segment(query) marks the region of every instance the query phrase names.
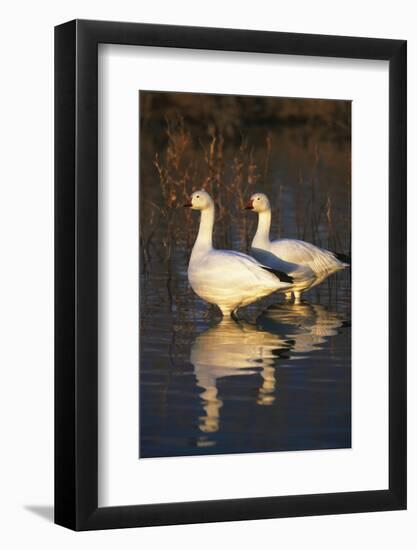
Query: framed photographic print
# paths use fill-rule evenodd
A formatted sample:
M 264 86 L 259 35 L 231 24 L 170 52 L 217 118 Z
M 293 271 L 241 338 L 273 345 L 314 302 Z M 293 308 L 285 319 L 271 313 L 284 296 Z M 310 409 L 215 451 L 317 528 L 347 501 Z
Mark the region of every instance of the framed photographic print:
M 83 530 L 405 509 L 406 505 L 406 41 L 394 40 L 76 20 L 55 28 L 56 350 L 55 373 L 55 522 L 79 531 Z

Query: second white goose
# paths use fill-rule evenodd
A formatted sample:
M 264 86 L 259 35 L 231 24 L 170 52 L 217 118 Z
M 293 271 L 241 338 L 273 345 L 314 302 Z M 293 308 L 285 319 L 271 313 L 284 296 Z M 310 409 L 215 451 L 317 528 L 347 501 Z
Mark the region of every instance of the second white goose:
M 197 295 L 209 303 L 217 305 L 224 316 L 233 316 L 237 309 L 253 302 L 278 290 L 284 291 L 292 286 L 293 279 L 284 272 L 263 265 L 253 258 L 245 254 L 235 251 L 214 249 L 212 242 L 215 209 L 213 201 L 209 194 L 202 189 L 193 193 L 190 199 L 184 206 L 201 211 L 200 225 L 196 241 L 193 247 L 188 268 L 188 276 L 191 287 Z
M 267 196 L 261 192 L 252 195 L 245 209 L 253 210 L 258 213 L 258 227 L 251 246 L 251 253 L 256 259 L 264 264 L 272 267 L 277 266 L 283 267 L 283 262 L 290 262 L 301 270 L 297 278 L 296 272 L 288 271 L 297 284 L 285 295 L 291 298 L 291 290 L 296 303 L 300 302 L 302 293 L 320 283 L 330 275 L 348 266 L 345 256 L 336 254 L 304 241 L 293 239 L 286 239 L 270 240 L 271 206 Z M 302 271 L 303 267 L 309 269 L 306 276 Z

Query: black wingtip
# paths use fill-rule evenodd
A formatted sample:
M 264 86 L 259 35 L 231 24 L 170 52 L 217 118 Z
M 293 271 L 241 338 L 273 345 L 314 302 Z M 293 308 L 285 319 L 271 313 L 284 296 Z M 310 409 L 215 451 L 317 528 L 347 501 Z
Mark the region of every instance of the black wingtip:
M 284 272 L 277 270 L 268 267 L 262 266 L 266 271 L 268 271 L 273 274 L 282 282 L 293 283 L 294 281 L 292 277 Z
M 334 256 L 340 261 L 344 263 L 351 265 L 351 257 L 342 253 L 334 253 Z

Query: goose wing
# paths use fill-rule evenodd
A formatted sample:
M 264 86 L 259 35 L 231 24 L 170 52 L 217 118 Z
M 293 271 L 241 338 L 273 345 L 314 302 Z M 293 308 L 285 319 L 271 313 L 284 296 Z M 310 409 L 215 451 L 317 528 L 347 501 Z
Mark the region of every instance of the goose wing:
M 331 272 L 343 268 L 346 264 L 337 259 L 333 253 L 306 242 L 293 239 L 280 239 L 271 243 L 271 251 L 285 261 L 306 266 L 313 270 L 316 275 L 320 275 L 326 272 Z
M 251 249 L 251 253 L 256 260 L 261 264 L 282 272 L 287 274 L 296 281 L 301 280 L 306 281 L 310 280 L 313 281 L 316 276 L 314 271 L 307 265 L 299 264 L 287 261 L 285 261 L 270 251 L 253 247 Z
M 270 265 L 267 263 L 260 262 L 255 258 L 243 253 L 234 251 L 221 251 L 217 251 L 229 257 L 232 262 L 238 264 L 242 270 L 243 269 L 257 277 L 264 277 L 265 273 L 266 272 L 270 273 L 282 283 L 292 284 L 294 279 L 289 275 L 290 265 L 283 262 L 279 265 Z
M 237 289 L 251 291 L 255 286 L 273 289 L 283 288 L 289 286 L 291 279 L 286 274 L 262 265 L 258 263 L 255 259 L 245 254 L 232 251 L 214 250 L 205 256 L 199 266 L 199 272 L 204 274 L 204 278 L 211 281 L 216 280 L 219 286 L 225 285 L 232 291 Z M 287 282 L 282 279 L 290 279 Z

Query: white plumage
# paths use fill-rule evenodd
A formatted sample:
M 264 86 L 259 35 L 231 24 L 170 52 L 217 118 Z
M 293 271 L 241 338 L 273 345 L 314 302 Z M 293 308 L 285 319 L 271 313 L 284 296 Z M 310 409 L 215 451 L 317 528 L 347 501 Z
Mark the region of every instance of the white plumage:
M 245 254 L 228 250 L 215 250 L 212 245 L 212 237 L 215 211 L 214 204 L 209 194 L 204 189 L 193 193 L 189 202 L 185 205 L 201 212 L 201 217 L 198 235 L 193 248 L 188 269 L 188 276 L 190 284 L 195 293 L 207 302 L 218 305 L 224 316 L 232 315 L 234 311 L 278 290 L 287 290 L 291 285 L 287 282 L 292 280 L 284 273 L 271 272 L 270 268 L 262 265 L 253 258 Z
M 252 195 L 246 207 L 258 213 L 258 227 L 251 246 L 251 254 L 259 261 L 268 266 L 285 271 L 294 278 L 294 284 L 292 290 L 296 303 L 300 301 L 301 293 L 319 284 L 331 274 L 350 265 L 339 260 L 334 253 L 303 241 L 294 239 L 279 239 L 274 241 L 270 241 L 271 209 L 268 197 L 262 193 Z M 286 263 L 292 264 L 292 268 L 286 268 Z M 292 296 L 290 290 L 285 296 Z

